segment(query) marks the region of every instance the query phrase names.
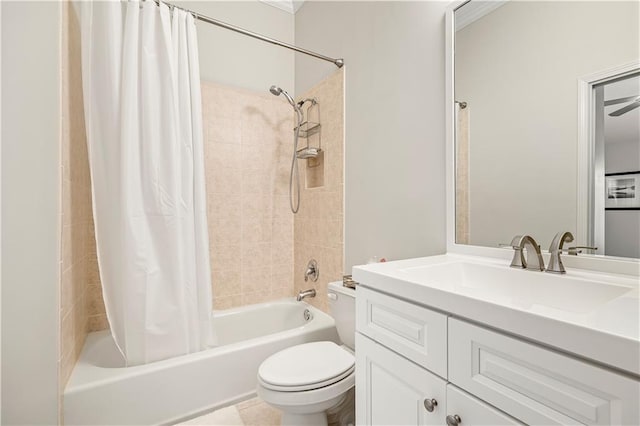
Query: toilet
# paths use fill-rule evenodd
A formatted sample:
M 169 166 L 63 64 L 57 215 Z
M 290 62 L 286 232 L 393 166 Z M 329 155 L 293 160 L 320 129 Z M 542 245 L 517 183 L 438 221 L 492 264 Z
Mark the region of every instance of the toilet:
M 342 282 L 329 283 L 328 296 L 330 313 L 334 318 L 339 337 L 344 342 L 342 346 L 330 341 L 313 342 L 290 347 L 274 354 L 265 360 L 259 367 L 257 393 L 260 398 L 270 405 L 282 411 L 282 426 L 327 425 L 327 410 L 336 408 L 346 399 L 349 392 L 355 385 L 355 289 L 343 287 Z

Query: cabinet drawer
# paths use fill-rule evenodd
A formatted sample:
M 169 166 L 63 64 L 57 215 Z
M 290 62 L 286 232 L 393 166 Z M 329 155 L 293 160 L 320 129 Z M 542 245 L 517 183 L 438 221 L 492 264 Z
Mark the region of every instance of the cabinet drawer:
M 447 316 L 423 307 L 406 302 L 358 285 L 356 301 L 356 327 L 359 332 L 388 347 L 420 365 L 445 378 L 447 377 Z
M 640 396 L 640 382 L 631 378 L 545 348 L 455 319 L 449 318 L 449 381 L 487 402 L 529 424 L 585 424 L 596 425 L 629 424 L 637 425 L 640 421 L 638 403 Z
M 494 408 L 450 384 L 447 384 L 447 417 L 459 416 L 460 420 L 460 425 L 485 425 L 489 426 L 516 425 L 523 425 L 504 413 Z

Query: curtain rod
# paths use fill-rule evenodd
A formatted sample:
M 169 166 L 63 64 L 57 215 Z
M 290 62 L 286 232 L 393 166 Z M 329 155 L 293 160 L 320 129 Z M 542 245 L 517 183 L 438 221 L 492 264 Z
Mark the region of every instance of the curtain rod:
M 161 0 L 154 0 L 158 5 L 162 2 L 172 9 L 177 8 L 193 15 L 195 19 L 239 33 L 260 40 L 304 54 L 326 61 L 331 62 L 339 68 L 341 68 L 344 64 L 344 60 L 341 58 L 336 59 L 305 49 L 250 31 L 212 18 Z

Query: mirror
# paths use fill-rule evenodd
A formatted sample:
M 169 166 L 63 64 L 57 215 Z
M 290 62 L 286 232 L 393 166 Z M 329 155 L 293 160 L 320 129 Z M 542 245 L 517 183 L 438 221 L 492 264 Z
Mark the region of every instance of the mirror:
M 455 9 L 454 70 L 455 116 L 455 243 L 496 248 L 501 243 L 509 243 L 515 234 L 530 234 L 546 250 L 557 231 L 570 231 L 577 237 L 571 245 L 598 246 L 596 254 L 640 258 L 640 133 L 640 74 L 638 70 L 640 46 L 638 24 L 639 2 L 578 1 L 574 2 L 518 1 L 472 1 Z

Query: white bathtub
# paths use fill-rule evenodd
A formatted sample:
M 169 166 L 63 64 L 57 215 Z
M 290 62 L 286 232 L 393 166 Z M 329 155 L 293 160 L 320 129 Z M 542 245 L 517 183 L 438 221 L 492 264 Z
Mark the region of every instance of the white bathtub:
M 191 354 L 138 366 L 126 367 L 108 331 L 90 333 L 64 392 L 64 424 L 69 425 L 88 425 L 93 424 L 126 425 L 171 424 L 255 396 L 257 371 L 260 363 L 270 355 L 286 347 L 312 341 L 324 340 L 339 341 L 333 318 L 305 303 L 288 300 L 266 303 L 222 311 L 214 311 L 214 323 L 220 346 Z M 305 320 L 305 310 L 309 311 L 312 318 Z

